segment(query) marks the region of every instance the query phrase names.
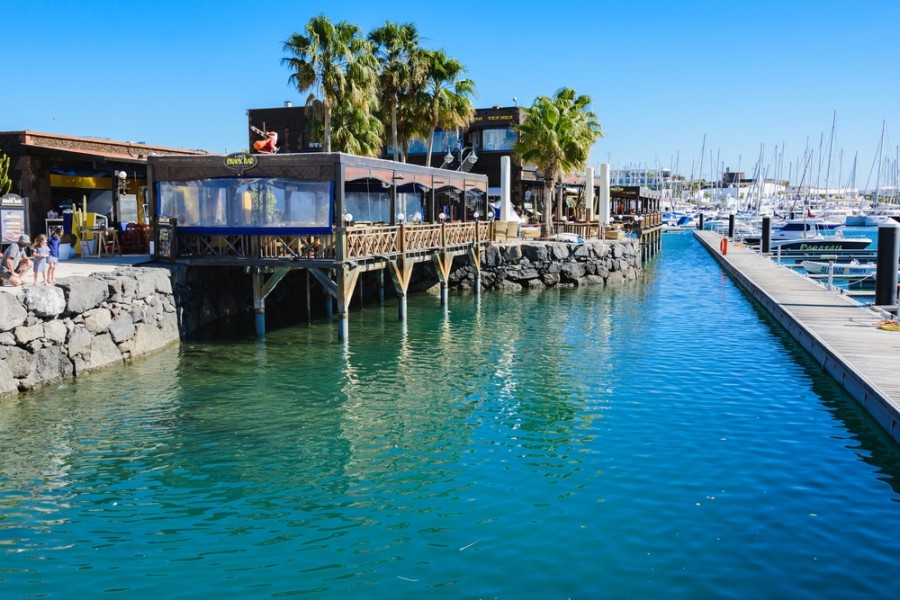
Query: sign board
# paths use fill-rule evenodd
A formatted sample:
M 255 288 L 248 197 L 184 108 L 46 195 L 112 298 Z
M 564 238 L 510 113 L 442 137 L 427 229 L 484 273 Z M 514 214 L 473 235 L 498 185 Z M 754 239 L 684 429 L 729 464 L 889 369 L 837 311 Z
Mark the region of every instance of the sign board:
M 168 223 L 160 222 L 157 227 L 158 231 L 158 242 L 156 247 L 156 251 L 159 258 L 170 259 L 173 257 L 174 229 L 174 223 Z
M 24 198 L 16 194 L 7 194 L 0 197 L 0 243 L 5 244 L 15 243 L 18 239 L 20 235 L 29 233 L 29 221 L 28 198 Z
M 118 197 L 118 215 L 120 223 L 139 223 L 137 196 L 134 194 L 120 194 Z
M 235 153 L 231 153 L 224 157 L 224 166 L 231 170 L 242 172 L 256 167 L 258 163 L 256 156 L 242 152 Z

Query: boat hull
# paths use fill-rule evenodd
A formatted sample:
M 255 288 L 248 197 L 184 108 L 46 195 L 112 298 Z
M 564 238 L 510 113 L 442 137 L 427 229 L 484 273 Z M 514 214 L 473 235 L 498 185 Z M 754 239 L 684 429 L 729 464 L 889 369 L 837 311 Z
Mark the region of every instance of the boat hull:
M 833 263 L 817 261 L 804 261 L 800 264 L 808 273 L 815 274 L 828 274 L 830 268 L 834 276 L 848 276 L 852 277 L 861 276 L 868 276 L 875 273 L 877 267 L 876 263 Z
M 817 252 L 822 251 L 861 250 L 867 249 L 871 245 L 871 240 L 867 238 L 820 239 L 805 239 L 774 241 L 771 244 L 772 251 L 782 250 L 813 251 Z

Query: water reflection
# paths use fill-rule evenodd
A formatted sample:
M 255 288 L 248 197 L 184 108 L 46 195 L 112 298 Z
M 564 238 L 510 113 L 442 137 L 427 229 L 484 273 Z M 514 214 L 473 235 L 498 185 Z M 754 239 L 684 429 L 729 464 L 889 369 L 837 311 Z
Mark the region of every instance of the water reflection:
M 0 584 L 35 595 L 45 592 L 38 579 L 75 594 L 115 588 L 143 597 L 134 580 L 178 581 L 158 595 L 178 595 L 178 586 L 202 576 L 211 594 L 297 595 L 313 590 L 323 595 L 420 595 L 444 585 L 457 595 L 534 597 L 537 590 L 558 590 L 567 596 L 651 595 L 664 588 L 684 597 L 710 597 L 769 581 L 768 595 L 815 598 L 889 588 L 892 533 L 899 525 L 896 448 L 839 388 L 718 273 L 705 251 L 686 246 L 645 270 L 643 282 L 618 289 L 590 288 L 504 294 L 451 294 L 448 311 L 430 294 L 410 297 L 407 323 L 398 323 L 394 304 L 352 311 L 347 343 L 335 343 L 334 325 L 318 323 L 273 329 L 259 342 L 251 332 L 186 343 L 178 350 L 0 404 L 0 534 L 4 563 Z

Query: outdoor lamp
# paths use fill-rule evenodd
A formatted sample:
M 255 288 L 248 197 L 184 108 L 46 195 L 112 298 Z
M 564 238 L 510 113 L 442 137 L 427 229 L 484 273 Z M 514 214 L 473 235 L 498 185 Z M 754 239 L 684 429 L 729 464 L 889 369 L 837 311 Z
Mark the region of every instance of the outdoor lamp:
M 480 215 L 479 211 L 475 211 L 473 214 L 474 219 L 477 220 L 479 219 Z
M 353 216 L 352 214 L 348 212 L 343 215 L 344 221 L 349 225 L 353 220 Z
M 446 214 L 443 212 L 441 212 L 438 216 L 439 220 L 443 222 L 446 218 Z
M 404 221 L 405 217 L 406 216 L 402 213 L 399 213 L 395 216 L 397 216 L 397 221 L 402 223 Z
M 444 158 L 444 162 L 448 163 L 448 164 L 453 162 L 454 158 L 454 157 L 452 153 L 448 148 L 448 151 Z

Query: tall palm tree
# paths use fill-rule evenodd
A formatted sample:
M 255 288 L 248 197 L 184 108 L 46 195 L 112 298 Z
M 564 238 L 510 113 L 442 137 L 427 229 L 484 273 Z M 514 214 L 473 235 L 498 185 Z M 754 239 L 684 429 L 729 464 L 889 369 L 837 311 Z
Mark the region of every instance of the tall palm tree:
M 524 164 L 534 165 L 544 173 L 545 187 L 544 219 L 542 225 L 542 237 L 550 236 L 551 215 L 553 210 L 553 188 L 555 183 L 562 183 L 563 176 L 584 167 L 588 160 L 591 148 L 597 139 L 603 136 L 603 131 L 595 113 L 590 110 L 591 98 L 586 95 L 577 95 L 573 88 L 561 88 L 551 97 L 539 96 L 530 107 L 524 109 L 524 121 L 514 127 L 520 136 L 513 149 Z
M 450 57 L 442 50 L 430 50 L 423 53 L 425 72 L 424 92 L 421 100 L 428 108 L 427 115 L 429 148 L 427 153 L 426 166 L 431 166 L 435 130 L 439 127 L 445 131 L 468 126 L 473 119 L 475 110 L 471 100 L 475 95 L 475 85 L 473 80 L 463 77 L 466 68 L 458 61 Z
M 375 55 L 380 67 L 381 106 L 387 111 L 384 120 L 386 126 L 389 122 L 391 128 L 392 156 L 393 160 L 398 160 L 399 143 L 398 136 L 398 109 L 402 98 L 406 97 L 419 79 L 414 58 L 419 50 L 419 38 L 416 26 L 411 23 L 398 24 L 386 21 L 384 26 L 375 29 L 370 32 L 368 38 L 374 45 Z
M 363 38 L 360 30 L 357 26 L 345 21 L 334 24 L 324 15 L 311 18 L 305 27 L 303 34 L 295 33 L 284 44 L 284 50 L 290 54 L 281 61 L 293 71 L 288 81 L 296 85 L 300 93 L 311 91 L 307 101 L 308 107 L 317 99 L 321 100 L 324 125 L 323 150 L 331 153 L 331 117 L 339 102 L 370 113 L 372 99 L 376 97 L 377 83 L 377 65 L 370 42 Z

